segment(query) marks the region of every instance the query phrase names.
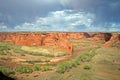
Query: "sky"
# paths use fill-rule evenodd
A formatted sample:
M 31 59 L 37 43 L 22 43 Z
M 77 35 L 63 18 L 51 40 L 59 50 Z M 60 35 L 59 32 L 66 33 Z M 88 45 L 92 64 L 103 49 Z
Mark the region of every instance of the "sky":
M 56 31 L 75 32 L 120 32 L 120 0 L 0 0 L 0 32 L 4 32 L 29 31 L 41 31 L 39 32 L 46 31 Z

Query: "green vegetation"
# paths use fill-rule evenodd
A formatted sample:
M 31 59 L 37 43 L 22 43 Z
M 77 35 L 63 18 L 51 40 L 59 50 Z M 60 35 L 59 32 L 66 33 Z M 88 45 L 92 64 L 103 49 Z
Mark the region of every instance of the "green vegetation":
M 34 67 L 34 71 L 40 71 L 41 69 L 40 65 L 36 65 L 35 63 Z
M 32 73 L 33 71 L 32 67 L 28 66 L 24 66 L 22 65 L 16 68 L 17 73 L 18 72 L 23 73 Z
M 90 78 L 86 76 L 82 76 L 81 80 L 92 80 Z
M 76 66 L 80 64 L 80 60 L 79 62 L 78 58 L 74 58 L 76 59 L 73 59 L 69 61 L 62 62 L 58 64 L 57 65 L 57 70 L 56 71 L 60 73 L 64 73 L 64 72 L 69 70 L 73 67 L 78 67 Z
M 11 50 L 12 50 L 16 53 L 18 53 L 23 54 L 28 52 L 22 50 L 20 45 L 16 45 L 3 42 L 0 42 L 0 54 L 12 54 L 8 51 Z
M 22 46 L 21 48 L 22 50 L 27 52 L 27 53 L 32 55 L 39 56 L 52 57 L 56 56 L 57 57 L 69 55 L 69 54 L 70 53 L 66 52 L 56 49 L 44 47 L 34 47 Z
M 8 58 L 0 57 L 0 60 L 11 61 L 11 58 L 7 57 Z
M 57 70 L 56 71 L 60 73 L 65 73 L 63 72 L 67 71 L 73 67 L 78 67 L 76 66 L 80 64 L 79 58 L 78 57 L 69 61 L 65 61 L 58 64 L 57 65 Z
M 51 69 L 50 65 L 45 65 L 41 66 L 36 64 L 37 65 L 34 65 L 33 69 L 34 67 L 34 71 L 47 71 L 51 70 Z
M 8 75 L 13 72 L 14 72 L 10 67 L 2 66 L 0 66 L 0 70 L 4 75 Z
M 91 69 L 91 65 L 89 64 L 85 64 L 84 67 L 84 69 L 89 70 Z
M 62 73 L 63 73 L 70 68 L 71 68 L 71 64 L 70 66 L 68 61 L 60 63 L 57 65 L 57 72 Z
M 83 62 L 87 62 L 91 61 L 92 57 L 96 55 L 96 53 L 94 49 L 90 49 L 86 51 L 85 51 L 79 56 L 81 61 Z
M 10 46 L 6 44 L 0 43 L 0 54 L 4 55 L 9 53 L 10 47 Z
M 47 71 L 51 70 L 51 69 L 49 65 L 46 65 L 41 67 L 41 71 Z
M 29 60 L 24 62 L 27 63 L 25 62 L 32 64 L 33 64 L 37 63 L 42 62 L 41 59 L 36 59 L 38 60 Z
M 36 56 L 40 56 L 51 57 L 55 57 L 53 55 L 44 53 L 38 52 L 28 52 L 26 53 L 32 55 Z
M 51 70 L 51 68 L 49 64 L 47 62 L 46 64 L 42 66 L 35 64 L 34 66 L 30 66 L 20 65 L 20 66 L 15 68 L 16 71 L 20 73 L 32 73 L 34 71 L 47 71 Z
M 60 62 L 62 63 L 57 64 L 57 70 L 56 71 L 60 73 L 65 73 L 63 72 L 67 71 L 73 67 L 77 67 L 77 65 L 79 65 L 84 62 L 90 62 L 93 56 L 95 56 L 96 52 L 95 54 L 95 49 L 90 49 L 84 52 L 80 55 L 76 57 L 75 58 L 70 60 L 71 61 Z M 86 65 L 85 64 L 84 69 L 89 69 L 92 67 L 90 65 Z
M 60 52 L 56 54 L 55 57 L 58 57 L 70 55 L 69 54 L 68 52 Z
M 11 44 L 3 42 L 0 42 L 0 54 L 4 54 L 4 55 L 8 54 L 6 55 L 11 54 L 10 50 L 13 50 L 13 52 L 21 54 L 21 56 L 25 56 L 25 54 L 28 54 L 36 56 L 40 56 L 51 57 L 55 57 L 56 56 L 57 57 L 69 55 L 69 54 L 70 53 L 66 52 L 56 49 L 53 50 L 52 48 L 40 47 L 32 47 L 17 45 Z

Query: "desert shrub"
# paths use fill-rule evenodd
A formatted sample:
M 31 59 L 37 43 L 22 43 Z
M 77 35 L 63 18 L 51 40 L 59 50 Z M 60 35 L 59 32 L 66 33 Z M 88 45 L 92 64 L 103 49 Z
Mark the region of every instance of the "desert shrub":
M 88 62 L 92 59 L 90 57 L 85 55 L 86 56 L 81 56 L 81 61 L 84 62 Z
M 6 57 L 0 57 L 0 60 L 10 61 L 13 60 L 9 57 L 5 58 Z
M 0 51 L 0 54 L 3 55 L 6 53 L 4 51 Z
M 96 53 L 95 53 L 94 49 L 90 49 L 84 52 L 80 55 L 76 57 L 75 58 L 70 60 L 71 61 L 60 62 L 62 63 L 57 64 L 56 71 L 60 73 L 65 73 L 63 72 L 67 71 L 73 67 L 77 67 L 79 65 L 83 62 L 87 62 L 91 61 L 92 57 L 95 56 Z M 91 65 L 88 64 L 84 66 L 84 69 L 89 69 L 87 70 L 91 69 Z
M 10 67 L 0 66 L 0 71 L 5 75 L 7 75 L 13 72 L 14 72 Z
M 8 50 L 10 50 L 10 46 L 6 44 L 1 43 L 3 44 L 1 44 L 0 42 L 0 54 L 3 54 L 1 55 L 9 53 Z
M 26 52 L 29 54 L 36 56 L 41 56 L 50 57 L 54 57 L 54 55 L 46 53 L 34 52 Z
M 38 65 L 34 65 L 34 71 L 40 71 L 41 69 L 42 68 Z
M 58 57 L 70 55 L 70 53 L 66 52 L 60 52 L 62 53 L 58 53 L 54 56 Z
M 67 70 L 72 67 L 69 63 L 70 62 L 67 61 L 57 64 L 57 72 L 62 73 L 63 73 Z
M 16 71 L 22 73 L 32 73 L 33 71 L 32 67 L 28 66 L 20 66 L 16 68 Z
M 90 64 L 86 64 L 85 66 L 84 64 L 84 69 L 86 70 L 90 70 L 91 69 L 91 65 Z
M 57 64 L 57 70 L 56 71 L 60 73 L 65 73 L 63 72 L 67 71 L 73 67 L 78 67 L 76 66 L 80 64 L 80 57 L 79 56 L 69 61 L 67 61 Z
M 81 80 L 91 80 L 89 77 L 85 76 L 84 77 L 83 76 Z
M 15 53 L 21 53 L 19 54 L 24 55 L 24 53 L 29 53 L 25 51 L 23 51 L 19 46 L 15 46 L 14 45 L 13 50 Z
M 54 55 L 50 54 L 43 53 L 42 56 L 49 57 L 54 57 Z
M 76 66 L 80 64 L 80 57 L 79 56 L 69 61 L 69 65 L 71 65 L 71 67 L 78 67 Z
M 2 51 L 6 50 L 10 50 L 10 47 L 7 45 L 0 45 L 0 50 Z
M 82 62 L 87 62 L 91 61 L 92 57 L 96 55 L 96 53 L 94 49 L 92 49 L 94 50 L 90 49 L 86 51 L 81 54 L 80 59 Z
M 51 70 L 50 66 L 48 65 L 44 65 L 46 66 L 41 66 L 41 71 L 46 71 Z
M 33 64 L 41 62 L 41 59 L 37 59 L 39 60 L 35 60 L 31 61 L 33 60 L 25 61 L 28 63 Z

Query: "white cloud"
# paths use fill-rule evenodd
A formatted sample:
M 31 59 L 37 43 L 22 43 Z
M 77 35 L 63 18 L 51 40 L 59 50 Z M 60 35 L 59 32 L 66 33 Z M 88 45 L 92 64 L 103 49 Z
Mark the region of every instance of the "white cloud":
M 79 11 L 69 10 L 64 10 L 60 11 L 57 11 L 51 12 L 45 17 L 37 17 L 35 21 L 30 23 L 26 22 L 20 25 L 16 26 L 12 29 L 4 24 L 5 23 L 0 23 L 0 31 L 79 31 L 86 32 L 84 31 L 91 32 L 96 32 L 100 31 L 98 32 L 115 31 L 120 31 L 120 23 L 107 22 L 103 23 L 99 23 L 97 24 L 95 23 L 96 17 L 94 14 L 90 13 L 83 12 Z
M 0 31 L 6 31 L 8 28 L 4 23 L 0 23 Z
M 91 25 L 94 21 L 95 20 L 95 16 L 94 14 L 82 12 L 70 10 L 63 10 L 61 11 L 50 12 L 48 15 L 49 16 L 43 17 L 39 17 L 36 19 L 37 20 L 31 23 L 27 23 L 27 22 L 23 24 L 20 26 L 15 26 L 14 29 L 16 30 L 31 31 L 76 31 L 74 30 L 78 28 L 76 27 L 86 27 L 86 28 L 91 26 Z

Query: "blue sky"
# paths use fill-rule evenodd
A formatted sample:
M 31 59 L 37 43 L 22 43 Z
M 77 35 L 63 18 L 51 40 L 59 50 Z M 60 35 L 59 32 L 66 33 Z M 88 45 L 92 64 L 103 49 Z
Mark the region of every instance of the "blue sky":
M 65 31 L 70 32 L 68 31 L 77 32 L 113 32 L 120 31 L 120 0 L 0 0 L 0 32 L 5 31 Z

